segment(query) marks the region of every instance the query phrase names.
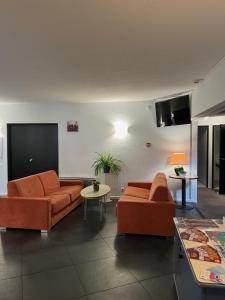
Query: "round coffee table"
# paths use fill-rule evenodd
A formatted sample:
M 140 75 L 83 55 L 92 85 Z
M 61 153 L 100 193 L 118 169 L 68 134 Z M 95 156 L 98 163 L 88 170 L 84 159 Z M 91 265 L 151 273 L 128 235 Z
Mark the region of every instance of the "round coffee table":
M 106 199 L 106 197 L 111 190 L 109 186 L 104 184 L 100 184 L 99 187 L 99 191 L 95 192 L 93 189 L 93 185 L 91 185 L 81 190 L 81 196 L 83 197 L 84 201 L 84 220 L 88 219 L 87 218 L 87 200 L 95 199 L 99 199 L 100 216 L 100 220 L 102 220 L 103 212 L 103 202 L 105 207 Z

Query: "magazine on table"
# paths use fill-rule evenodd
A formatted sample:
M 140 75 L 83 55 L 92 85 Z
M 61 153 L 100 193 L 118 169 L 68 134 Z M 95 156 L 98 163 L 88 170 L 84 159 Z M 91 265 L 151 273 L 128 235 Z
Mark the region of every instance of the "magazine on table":
M 211 239 L 210 240 L 215 248 L 221 253 L 224 258 L 225 258 L 225 232 L 217 231 L 206 231 L 207 236 Z
M 215 220 L 211 219 L 190 219 L 179 217 L 177 219 L 179 228 L 180 227 L 192 227 L 209 228 L 213 227 L 214 228 L 219 227 Z

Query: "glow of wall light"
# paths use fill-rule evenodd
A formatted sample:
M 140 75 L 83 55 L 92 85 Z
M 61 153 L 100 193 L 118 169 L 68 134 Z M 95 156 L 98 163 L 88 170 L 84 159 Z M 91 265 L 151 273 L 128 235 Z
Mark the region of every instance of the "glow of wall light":
M 121 139 L 125 138 L 128 132 L 128 127 L 126 123 L 122 121 L 118 121 L 114 123 L 115 135 L 116 138 Z

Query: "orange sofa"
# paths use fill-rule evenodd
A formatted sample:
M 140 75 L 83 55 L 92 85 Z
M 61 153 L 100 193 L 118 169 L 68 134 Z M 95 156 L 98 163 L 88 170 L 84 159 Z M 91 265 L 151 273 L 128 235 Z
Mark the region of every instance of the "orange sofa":
M 51 170 L 49 171 L 26 177 L 8 182 L 8 195 L 6 196 L 0 197 L 0 227 L 7 228 L 14 228 L 35 229 L 44 231 L 48 230 L 82 202 L 82 197 L 80 196 L 80 192 L 83 187 L 83 182 L 79 180 L 69 181 L 60 181 L 55 171 Z
M 175 229 L 173 221 L 173 217 L 175 217 L 175 203 L 168 188 L 166 176 L 162 173 L 158 173 L 151 184 L 151 182 L 129 182 L 128 185 L 123 194 L 118 201 L 117 206 L 117 229 L 118 233 L 128 233 L 141 234 L 165 236 L 174 236 L 175 232 Z

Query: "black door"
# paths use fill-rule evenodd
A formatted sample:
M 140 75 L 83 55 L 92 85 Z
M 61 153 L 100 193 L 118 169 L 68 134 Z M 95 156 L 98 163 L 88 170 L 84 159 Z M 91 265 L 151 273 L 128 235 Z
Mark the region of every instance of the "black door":
M 208 130 L 209 132 L 208 126 L 198 126 L 198 162 L 197 166 L 198 170 L 197 175 L 198 173 L 198 181 L 203 185 L 207 187 L 208 187 Z
M 212 160 L 212 187 L 215 191 L 219 191 L 219 187 L 220 169 L 220 125 L 213 125 L 213 137 Z
M 219 193 L 221 194 L 225 194 L 225 125 L 220 125 L 220 158 L 219 175 Z
M 55 170 L 58 174 L 58 124 L 7 124 L 8 146 L 8 179 L 11 180 L 49 170 Z

